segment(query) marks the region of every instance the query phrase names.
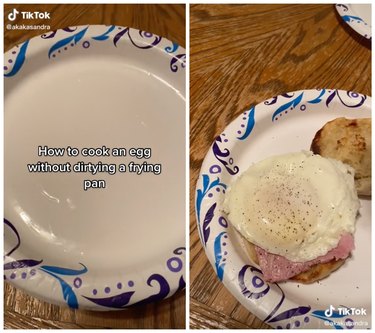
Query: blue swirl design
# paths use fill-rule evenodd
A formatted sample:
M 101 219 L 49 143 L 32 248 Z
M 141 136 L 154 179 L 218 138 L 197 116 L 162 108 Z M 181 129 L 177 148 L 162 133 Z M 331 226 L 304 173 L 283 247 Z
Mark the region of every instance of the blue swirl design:
M 168 53 L 174 53 L 179 47 L 179 45 L 177 43 L 173 42 L 172 41 L 172 46 L 169 46 L 165 47 L 165 51 Z
M 346 92 L 346 94 L 349 99 L 344 99 L 341 91 L 337 90 L 328 90 L 324 89 L 316 91 L 319 92 L 318 96 L 304 102 L 311 104 L 318 104 L 324 101 L 327 108 L 330 104 L 336 97 L 340 103 L 346 107 L 351 108 L 357 108 L 363 105 L 367 98 L 367 96 L 365 95 L 350 91 Z M 303 99 L 304 92 L 301 92 L 297 97 L 287 103 L 283 104 L 274 112 L 272 117 L 272 121 L 277 120 L 277 116 L 283 112 L 293 108 L 300 104 Z M 266 105 L 270 105 L 275 104 L 277 97 L 267 103 L 265 102 Z M 300 106 L 301 110 L 304 111 L 306 108 L 305 104 Z M 328 94 L 328 97 L 324 96 Z M 287 98 L 291 98 L 288 95 Z
M 283 94 L 276 96 L 273 97 L 269 100 L 267 100 L 263 103 L 266 105 L 272 105 L 276 103 L 279 97 L 292 98 L 294 95 L 294 93 L 288 94 L 290 93 L 283 93 Z
M 113 41 L 114 46 L 117 47 L 117 45 L 118 41 L 122 38 L 124 34 L 128 32 L 129 28 L 127 28 L 129 27 L 125 28 L 115 35 Z
M 20 50 L 17 56 L 13 66 L 10 72 L 9 72 L 3 75 L 6 77 L 11 77 L 17 74 L 23 65 L 25 61 L 26 55 L 26 51 L 29 44 L 29 40 L 28 40 L 21 45 Z
M 166 265 L 169 271 L 175 273 L 180 272 L 184 267 L 184 260 L 179 257 L 174 256 L 174 257 L 169 258 L 166 262 Z M 179 256 L 183 255 L 186 250 L 186 248 L 184 247 L 179 247 L 173 251 L 173 253 Z
M 94 298 L 82 295 L 84 298 L 98 305 L 111 308 L 118 309 L 124 308 L 129 302 L 131 298 L 134 293 L 134 291 L 129 291 L 120 294 L 108 297 L 102 298 Z
M 305 100 L 306 103 L 311 104 L 318 104 L 324 101 L 327 108 L 330 104 L 336 97 L 341 104 L 349 108 L 357 108 L 361 106 L 366 100 L 368 96 L 351 91 L 346 92 L 346 94 L 349 99 L 343 99 L 342 92 L 336 89 L 335 90 L 317 89 L 318 96 L 313 98 L 309 100 Z M 292 100 L 279 106 L 272 116 L 272 121 L 277 120 L 277 116 L 282 114 L 283 112 L 287 113 L 288 108 L 293 109 L 303 101 L 303 96 L 304 92 L 302 92 Z M 265 102 L 266 105 L 270 105 L 275 104 L 279 96 L 275 96 L 272 100 Z M 302 104 L 299 109 L 302 111 L 306 110 L 306 105 Z M 282 96 L 290 99 L 292 95 L 283 94 Z
M 288 110 L 290 108 L 296 107 L 301 101 L 304 93 L 303 92 L 291 101 L 282 105 L 274 112 L 272 117 L 272 121 L 274 121 L 277 116 L 284 111 Z
M 238 166 L 236 166 L 230 167 L 233 163 L 233 159 L 229 158 L 228 161 L 224 159 L 230 157 L 230 151 L 226 148 L 222 150 L 220 148 L 218 143 L 220 142 L 221 144 L 222 140 L 221 135 L 219 135 L 215 140 L 215 141 L 212 146 L 212 150 L 216 159 L 224 166 L 230 175 L 234 175 L 238 173 L 240 171 L 239 170 Z
M 209 226 L 214 216 L 214 214 L 217 203 L 215 202 L 207 211 L 204 219 L 202 227 L 203 239 L 203 240 L 205 247 L 209 238 L 210 232 L 210 226 Z
M 338 12 L 341 17 L 341 19 L 358 33 L 367 39 L 371 41 L 372 38 L 371 33 L 371 19 L 370 22 L 366 22 L 363 18 L 356 15 L 356 10 L 351 10 L 347 5 L 341 4 L 336 4 L 336 8 Z M 362 30 L 361 27 L 365 27 L 365 31 Z M 369 9 L 371 13 L 371 6 Z
M 249 136 L 253 129 L 255 125 L 255 106 L 253 106 L 249 111 L 249 113 L 246 128 L 245 132 L 242 136 L 237 138 L 237 139 L 242 140 L 244 140 Z
M 309 101 L 308 102 L 308 103 L 313 104 L 317 104 L 321 102 L 322 102 L 322 97 L 325 93 L 326 91 L 327 90 L 323 89 L 322 90 L 319 95 L 319 96 Z
M 97 36 L 91 38 L 98 41 L 103 41 L 108 39 L 109 37 L 110 32 L 112 32 L 115 28 L 117 26 L 113 25 L 111 26 L 110 26 L 108 30 L 102 34 L 98 36 Z
M 117 47 L 117 43 L 126 33 L 131 43 L 136 47 L 140 49 L 149 49 L 157 45 L 161 42 L 162 38 L 162 37 L 143 31 L 139 30 L 138 33 L 143 40 L 145 40 L 145 38 L 153 38 L 153 40 L 151 41 L 147 41 L 146 45 L 142 44 L 137 44 L 133 38 L 130 33 L 131 29 L 127 27 L 123 29 L 123 30 L 116 34 L 113 40 L 114 45 Z
M 83 268 L 80 270 L 78 270 L 66 268 L 54 266 L 50 266 L 44 265 L 40 267 L 42 269 L 47 272 L 55 273 L 55 274 L 71 276 L 80 275 L 86 273 L 88 270 L 86 266 L 81 263 L 80 264 Z
M 66 276 L 75 277 L 87 273 L 88 269 L 84 264 L 80 263 L 82 267 L 78 269 L 73 269 L 64 267 L 45 265 L 38 267 L 38 270 L 47 274 L 57 280 L 60 284 L 63 298 L 68 306 L 74 309 L 79 309 L 79 304 L 77 296 L 71 285 L 64 279 L 60 276 Z M 134 290 L 130 290 L 117 295 L 101 298 L 97 298 L 80 295 L 85 299 L 100 306 L 116 309 L 127 307 L 135 291 Z M 157 301 L 163 299 L 169 295 L 170 291 L 170 287 L 167 280 L 161 274 L 153 274 L 147 279 L 147 284 L 152 287 L 154 281 L 158 282 L 159 291 L 144 299 L 131 305 L 139 305 Z M 43 260 L 23 259 L 4 264 L 4 270 L 17 269 L 28 267 L 39 266 Z M 6 219 L 4 219 L 4 224 L 10 228 L 16 239 L 16 244 L 4 255 L 6 257 L 18 249 L 21 243 L 20 235 L 14 225 Z M 183 262 L 179 257 L 174 257 L 170 260 L 178 260 L 178 267 L 174 267 L 173 272 L 181 272 L 183 266 Z M 181 275 L 178 281 L 178 286 L 176 291 L 184 289 L 186 284 L 183 275 Z M 173 250 L 174 255 L 183 255 L 186 251 L 186 247 L 179 247 Z M 75 284 L 73 281 L 74 286 L 78 288 Z
M 18 259 L 20 260 L 15 260 L 11 262 L 4 264 L 4 270 L 11 270 L 25 268 L 30 267 L 34 267 L 40 265 L 43 261 L 44 260 L 40 260 L 26 259 Z
M 249 265 L 244 265 L 241 269 L 238 274 L 238 282 L 241 289 L 241 293 L 247 298 L 254 299 L 258 299 L 263 297 L 268 294 L 271 289 L 270 285 L 263 280 L 261 276 L 262 272 L 261 270 L 253 266 Z M 295 308 L 290 309 L 280 313 L 276 314 L 285 300 L 285 296 L 284 292 L 277 283 L 273 284 L 281 290 L 281 296 L 280 300 L 273 309 L 264 321 L 268 323 L 273 323 L 282 320 L 288 319 L 299 316 L 304 315 L 311 310 L 311 306 L 302 306 Z M 250 270 L 251 273 L 257 273 L 261 275 L 254 274 L 251 280 L 251 287 L 256 291 L 250 291 L 245 282 L 245 275 L 247 270 Z
M 71 286 L 67 283 L 61 278 L 55 274 L 49 272 L 42 269 L 42 271 L 44 271 L 48 274 L 57 279 L 60 284 L 62 289 L 63 297 L 69 307 L 74 309 L 78 309 L 79 307 L 77 298 Z
M 344 101 L 338 90 L 333 90 L 326 100 L 326 106 L 329 107 L 329 105 L 336 96 L 342 104 L 347 107 L 352 108 L 356 108 L 362 106 L 363 104 L 367 98 L 367 96 L 350 91 L 346 93 L 348 97 L 352 100 L 355 100 L 359 98 L 359 102 L 353 104 L 349 104 L 345 102 Z
M 215 180 L 211 182 L 210 183 L 210 178 L 208 174 L 204 174 L 202 175 L 203 185 L 203 189 L 198 189 L 197 192 L 196 206 L 198 218 L 198 222 L 200 222 L 200 214 L 201 206 L 203 199 L 210 190 L 216 186 L 219 186 L 226 190 L 227 186 L 223 183 L 221 183 L 219 177 Z
M 215 263 L 216 273 L 221 282 L 223 279 L 225 265 L 225 261 L 224 263 L 223 258 L 222 247 L 221 242 L 224 235 L 227 235 L 227 232 L 222 232 L 215 238 L 214 245 L 214 249 Z
M 328 107 L 332 100 L 333 100 L 337 93 L 335 89 L 328 97 L 325 104 L 326 104 L 327 108 Z
M 180 247 L 176 248 L 173 252 L 174 254 L 181 255 L 185 252 L 186 252 L 186 248 L 184 247 Z
M 211 189 L 217 186 L 224 188 L 222 189 L 226 189 L 226 185 L 222 183 L 221 183 L 219 178 L 211 182 L 210 183 L 210 178 L 208 174 L 203 174 L 202 176 L 203 184 L 203 188 L 197 190 L 196 203 L 197 220 L 199 233 L 200 233 L 200 239 L 204 242 L 203 232 L 201 230 L 200 222 L 201 206 L 204 198 Z
M 138 31 L 138 33 L 142 39 L 142 40 L 146 41 L 146 45 L 137 43 L 134 39 L 131 34 L 131 30 L 128 26 L 115 35 L 113 39 L 113 43 L 116 48 L 119 41 L 123 36 L 127 35 L 131 43 L 136 47 L 140 49 L 148 49 L 152 48 L 157 45 L 162 41 L 162 37 L 143 31 Z M 170 70 L 173 72 L 177 72 L 179 68 L 179 64 L 183 68 L 185 68 L 186 62 L 186 54 L 177 54 L 172 57 L 170 63 Z M 179 47 L 178 43 L 172 42 L 172 46 L 167 46 L 163 49 L 168 53 L 171 54 L 176 52 Z M 153 38 L 151 41 L 146 39 Z
M 267 295 L 271 289 L 270 285 L 263 280 L 262 275 L 262 271 L 254 266 L 246 264 L 242 267 L 238 274 L 238 281 L 241 292 L 244 297 L 257 300 Z M 294 308 L 289 309 L 278 314 L 278 312 L 284 302 L 285 298 L 285 293 L 277 283 L 272 284 L 279 289 L 281 293 L 281 297 L 279 301 L 269 314 L 264 320 L 265 322 L 269 323 L 273 323 L 298 316 L 305 315 L 310 312 L 311 308 L 310 306 L 301 306 Z M 251 281 L 251 288 L 253 291 L 250 290 L 245 281 L 245 276 L 248 269 L 253 275 Z
M 247 298 L 252 299 L 258 299 L 266 295 L 270 290 L 270 286 L 266 283 L 263 280 L 260 276 L 254 275 L 253 279 L 252 280 L 252 288 L 253 286 L 256 290 L 265 286 L 267 288 L 260 290 L 262 291 L 255 292 L 251 292 L 247 287 L 245 283 L 245 276 L 247 269 L 248 271 L 249 268 L 252 273 L 256 272 L 257 273 L 262 274 L 261 270 L 253 266 L 249 265 L 244 265 L 238 274 L 238 282 L 241 289 L 241 293 Z
M 171 60 L 170 64 L 170 68 L 172 72 L 177 72 L 179 67 L 178 66 L 179 63 L 182 68 L 185 68 L 186 60 L 186 54 L 178 54 L 180 55 L 175 55 Z
M 353 21 L 362 22 L 366 25 L 368 24 L 364 22 L 363 19 L 357 16 L 348 15 L 344 15 L 343 17 L 342 15 L 342 19 L 346 22 L 351 22 Z
M 343 329 L 344 327 L 340 326 L 334 319 L 346 317 L 349 315 L 345 314 L 333 310 L 329 315 L 325 314 L 327 310 L 314 310 L 313 312 L 310 305 L 300 306 L 288 309 L 281 312 L 278 312 L 285 300 L 285 294 L 281 288 L 277 283 L 271 284 L 277 287 L 281 293 L 281 297 L 278 303 L 264 320 L 267 323 L 274 323 L 286 320 L 288 320 L 287 328 L 290 328 L 290 323 L 289 319 L 301 316 L 305 316 L 304 321 L 308 323 L 308 316 L 311 316 L 327 322 L 331 323 L 331 326 L 337 329 Z M 241 292 L 244 297 L 257 300 L 267 295 L 271 289 L 269 284 L 268 284 L 262 279 L 261 270 L 251 265 L 244 265 L 238 273 L 238 281 Z M 250 290 L 245 281 L 245 276 L 248 269 L 254 275 L 250 276 L 251 279 L 251 287 L 254 291 Z M 354 322 L 351 318 L 347 318 L 345 324 L 346 328 L 354 328 L 350 324 Z M 349 309 L 349 307 L 341 306 Z M 260 275 L 256 275 L 257 272 Z M 278 328 L 282 328 L 280 325 Z
M 59 282 L 62 289 L 63 297 L 69 307 L 76 309 L 78 309 L 78 302 L 77 297 L 74 292 L 72 288 L 66 281 L 62 279 L 59 275 L 68 276 L 76 276 L 84 274 L 88 271 L 87 267 L 81 263 L 82 269 L 74 269 L 66 268 L 55 266 L 43 265 L 37 268 L 39 270 L 55 278 Z M 39 266 L 44 260 L 24 259 L 19 259 L 8 263 L 4 264 L 4 270 L 13 270 L 26 268 L 31 267 Z M 13 253 L 20 247 L 21 243 L 21 239 L 19 234 L 16 228 L 11 222 L 4 218 L 4 224 L 7 225 L 14 234 L 16 238 L 16 244 L 9 252 L 5 254 L 5 257 L 9 257 Z
M 139 30 L 135 30 L 133 35 L 131 28 L 126 27 L 114 35 L 113 42 L 115 48 L 121 38 L 126 35 L 133 46 L 137 47 L 139 49 L 151 49 L 160 43 L 164 38 L 154 34 Z M 172 45 L 164 47 L 164 51 L 169 54 L 171 54 L 171 59 L 169 63 L 171 71 L 175 73 L 181 68 L 185 68 L 186 64 L 186 54 L 175 54 L 179 48 L 178 44 L 171 41 Z M 55 57 L 55 52 L 70 44 L 75 45 L 84 37 L 89 27 L 89 26 L 76 33 L 57 42 L 51 46 L 48 52 L 48 58 Z M 12 68 L 8 73 L 4 73 L 4 77 L 10 77 L 15 75 L 21 68 L 25 61 L 26 57 L 25 54 L 29 43 L 29 39 L 20 46 L 20 51 L 16 59 Z M 99 35 L 91 37 L 94 40 L 99 41 L 103 41 L 107 40 L 111 37 L 111 33 L 116 29 L 116 25 L 110 25 L 105 32 Z M 66 28 L 52 31 L 41 35 L 41 38 L 47 40 L 54 38 L 58 31 L 61 30 L 71 33 L 75 32 L 78 28 Z M 135 33 L 138 33 L 142 40 L 138 40 L 134 38 Z
M 80 270 L 76 270 L 65 268 L 53 266 L 41 266 L 39 269 L 44 272 L 55 278 L 59 282 L 62 289 L 63 297 L 66 302 L 68 306 L 74 309 L 78 309 L 79 307 L 77 297 L 71 286 L 67 282 L 56 274 L 69 276 L 76 275 L 80 275 L 85 273 L 88 271 L 86 266 L 81 263 L 79 264 L 84 267 Z
M 152 286 L 152 282 L 155 281 L 157 282 L 160 288 L 159 292 L 148 297 L 140 301 L 133 304 L 134 306 L 137 305 L 141 305 L 161 300 L 168 296 L 170 289 L 168 282 L 162 275 L 158 274 L 153 274 L 148 278 L 147 283 L 150 286 Z
M 75 34 L 74 35 L 63 39 L 54 44 L 50 49 L 48 53 L 48 57 L 50 58 L 53 52 L 73 42 L 75 44 L 77 44 L 83 37 L 88 29 L 88 27 L 86 27 L 86 28 Z
M 343 11 L 348 11 L 348 6 L 344 4 L 336 4 L 336 7 L 342 7 L 343 9 Z

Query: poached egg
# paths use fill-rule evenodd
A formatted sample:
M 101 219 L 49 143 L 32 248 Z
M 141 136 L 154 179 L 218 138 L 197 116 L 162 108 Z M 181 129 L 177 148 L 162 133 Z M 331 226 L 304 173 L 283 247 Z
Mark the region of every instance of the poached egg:
M 283 256 L 294 262 L 305 262 L 326 254 L 330 250 L 336 247 L 343 233 L 354 233 L 357 214 L 360 205 L 354 182 L 354 171 L 351 167 L 336 160 L 322 157 L 306 151 L 292 153 L 270 157 L 251 166 L 240 176 L 233 183 L 228 190 L 224 202 L 224 210 L 227 214 L 230 222 L 247 240 L 271 253 Z

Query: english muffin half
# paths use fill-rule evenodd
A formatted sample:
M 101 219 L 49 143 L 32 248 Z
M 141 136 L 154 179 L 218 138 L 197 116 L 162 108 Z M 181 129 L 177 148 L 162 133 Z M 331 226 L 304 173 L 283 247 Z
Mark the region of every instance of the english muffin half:
M 311 145 L 311 150 L 316 154 L 326 157 L 337 159 L 353 167 L 355 171 L 355 182 L 357 191 L 359 195 L 367 196 L 371 196 L 371 118 L 367 118 L 349 119 L 341 117 L 333 120 L 325 124 L 316 134 Z

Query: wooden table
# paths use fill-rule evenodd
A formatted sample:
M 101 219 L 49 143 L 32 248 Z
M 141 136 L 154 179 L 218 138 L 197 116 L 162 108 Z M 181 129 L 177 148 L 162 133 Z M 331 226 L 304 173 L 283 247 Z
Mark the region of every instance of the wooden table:
M 33 298 L 5 283 L 5 294 L 4 305 L 5 309 L 4 324 L 5 328 L 139 328 L 185 328 L 185 291 L 180 292 L 171 298 L 157 303 L 116 312 L 102 312 L 76 311 L 48 304 Z M 11 23 L 7 18 L 8 14 L 15 8 L 19 11 L 47 11 L 51 13 L 51 19 L 46 21 L 42 20 L 27 20 L 18 19 L 12 23 L 23 24 L 45 24 L 50 26 L 52 30 L 69 26 L 96 24 L 129 26 L 158 34 L 185 46 L 185 5 L 60 5 L 54 4 L 32 5 L 11 5 L 5 5 L 5 25 Z M 44 34 L 44 30 L 11 31 L 4 28 L 5 37 L 4 48 L 8 50 L 15 45 L 34 36 Z
M 199 240 L 194 209 L 195 186 L 202 161 L 215 137 L 220 134 L 229 123 L 249 107 L 281 93 L 310 88 L 333 88 L 357 91 L 371 96 L 371 56 L 370 43 L 350 29 L 338 16 L 333 5 L 306 4 L 292 5 L 191 5 L 190 10 L 190 181 L 190 230 L 190 328 L 268 328 L 268 326 L 243 307 L 220 283 L 207 259 Z

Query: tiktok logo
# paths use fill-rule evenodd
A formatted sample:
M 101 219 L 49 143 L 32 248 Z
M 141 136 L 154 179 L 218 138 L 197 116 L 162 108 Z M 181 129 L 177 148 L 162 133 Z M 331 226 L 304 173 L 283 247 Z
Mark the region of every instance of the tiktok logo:
M 10 21 L 14 21 L 19 13 L 19 11 L 18 10 L 14 8 L 12 12 L 8 14 L 8 18 Z
M 26 11 L 19 12 L 18 10 L 14 8 L 12 12 L 8 14 L 8 18 L 11 22 L 12 21 L 16 20 L 18 14 L 20 14 L 23 20 L 24 19 L 28 20 L 37 19 L 42 19 L 46 20 L 51 18 L 50 12 L 43 11 L 45 12 L 36 11 L 32 12 Z
M 336 313 L 337 314 L 340 316 L 346 316 L 350 315 L 365 316 L 366 314 L 366 309 L 364 308 L 358 308 L 340 307 L 336 308 L 332 305 L 329 306 L 329 307 L 324 313 L 327 318 L 331 317 Z
M 335 307 L 331 305 L 330 306 L 327 310 L 326 309 L 324 313 L 326 317 L 331 317 L 333 314 L 334 309 L 335 311 Z

